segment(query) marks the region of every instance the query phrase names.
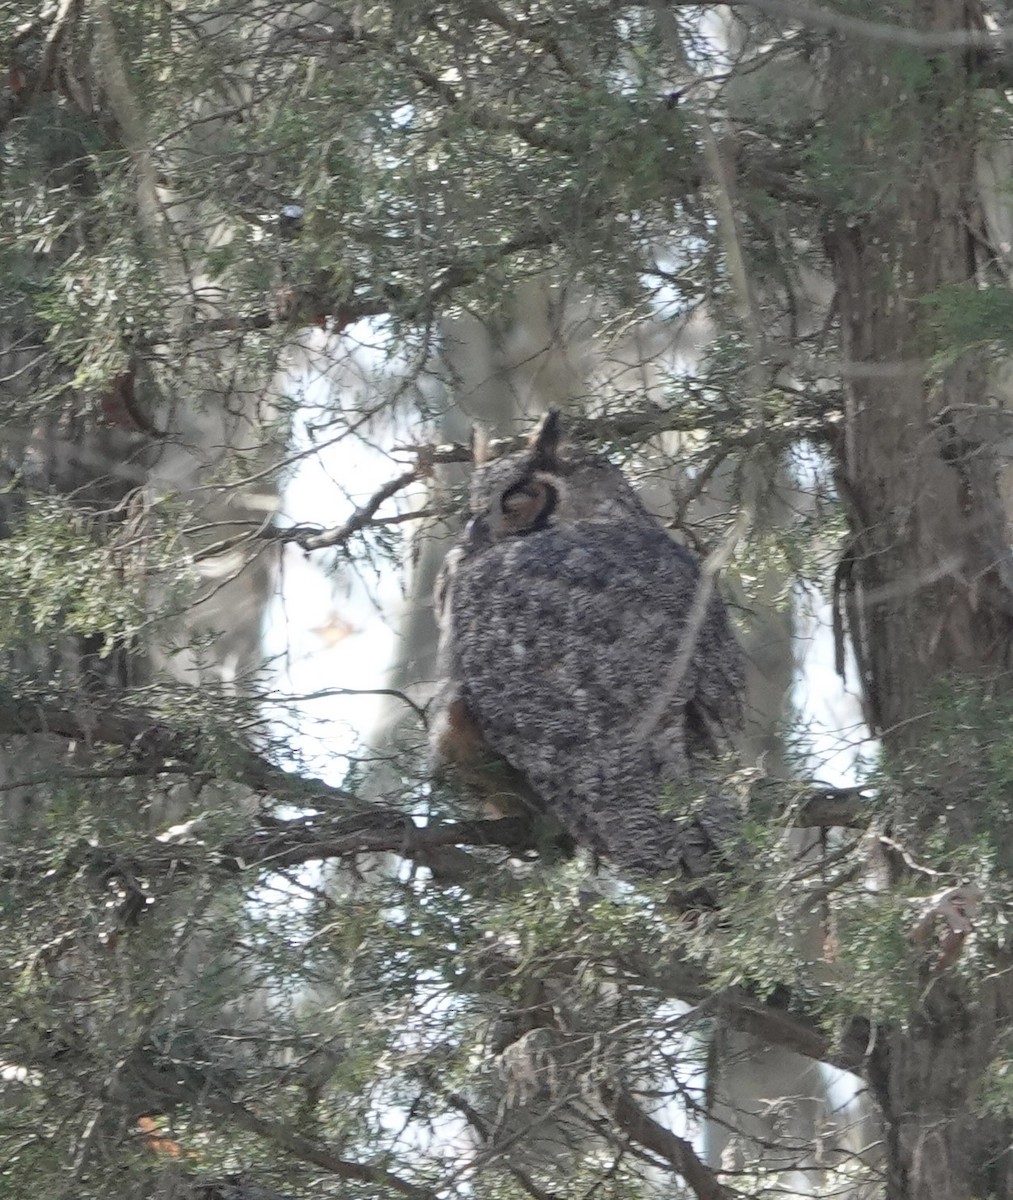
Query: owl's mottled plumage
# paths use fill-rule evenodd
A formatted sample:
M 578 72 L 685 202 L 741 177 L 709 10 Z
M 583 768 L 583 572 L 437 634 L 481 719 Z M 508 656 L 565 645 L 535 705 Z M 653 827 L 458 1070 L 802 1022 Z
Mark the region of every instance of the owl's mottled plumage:
M 575 841 L 607 856 L 619 866 L 652 872 L 683 869 L 696 876 L 708 868 L 710 850 L 729 814 L 726 801 L 706 806 L 690 820 L 664 810 L 676 786 L 693 778 L 693 759 L 712 750 L 739 719 L 741 657 L 719 597 L 711 599 L 678 687 L 671 687 L 683 631 L 701 576 L 696 558 L 673 540 L 641 503 L 620 470 L 593 453 L 561 448 L 558 415 L 550 414 L 529 449 L 476 468 L 471 489 L 471 521 L 448 559 L 437 591 L 443 674 L 432 735 L 438 760 L 467 774 L 489 760 L 502 762 L 504 789 L 521 790 L 550 812 Z M 650 712 L 668 695 L 660 720 L 648 720 Z

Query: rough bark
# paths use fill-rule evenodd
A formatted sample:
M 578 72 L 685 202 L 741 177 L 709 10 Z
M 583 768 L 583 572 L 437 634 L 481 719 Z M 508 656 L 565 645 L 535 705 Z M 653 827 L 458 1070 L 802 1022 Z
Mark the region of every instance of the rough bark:
M 992 676 L 1006 664 L 1011 615 L 1008 534 L 988 446 L 974 444 L 961 426 L 961 413 L 983 399 L 984 377 L 972 356 L 932 374 L 933 340 L 925 298 L 948 285 L 968 284 L 975 279 L 975 98 L 967 68 L 957 55 L 922 63 L 924 77 L 912 92 L 904 55 L 863 59 L 850 47 L 841 49 L 831 77 L 839 80 L 841 118 L 855 126 L 854 136 L 840 135 L 858 164 L 856 192 L 832 211 L 827 243 L 838 291 L 845 379 L 845 428 L 841 475 L 856 540 L 851 553 L 856 629 L 871 724 L 894 748 L 918 741 L 917 718 L 936 679 L 953 672 Z M 964 28 L 968 6 L 957 0 L 915 6 L 924 28 Z M 873 113 L 885 113 L 890 127 L 883 138 L 869 133 Z
M 1009 538 L 990 447 L 970 438 L 961 415 L 984 400 L 984 373 L 972 356 L 938 368 L 927 297 L 949 286 L 973 284 L 976 269 L 975 98 L 968 62 L 956 51 L 929 58 L 895 47 L 873 50 L 839 43 L 828 75 L 835 83 L 829 106 L 851 182 L 833 198 L 826 243 L 838 290 L 843 356 L 845 422 L 839 472 L 853 536 L 846 558 L 851 631 L 858 654 L 870 724 L 882 738 L 889 763 L 898 769 L 926 751 L 927 719 L 943 686 L 1005 690 L 1010 635 Z M 981 1078 L 996 1052 L 998 1035 L 1013 1017 L 1013 988 L 1001 969 L 981 982 L 926 965 L 919 998 L 908 1020 L 878 1029 L 867 1072 L 886 1124 L 888 1195 L 892 1200 L 958 1200 L 1011 1194 L 1010 1124 L 981 1119 L 975 1108 Z M 931 798 L 924 795 L 903 800 L 913 844 L 941 819 L 954 846 L 983 820 L 967 790 L 966 763 L 941 764 Z M 915 29 L 941 31 L 981 28 L 981 12 L 962 0 L 920 0 L 909 9 Z

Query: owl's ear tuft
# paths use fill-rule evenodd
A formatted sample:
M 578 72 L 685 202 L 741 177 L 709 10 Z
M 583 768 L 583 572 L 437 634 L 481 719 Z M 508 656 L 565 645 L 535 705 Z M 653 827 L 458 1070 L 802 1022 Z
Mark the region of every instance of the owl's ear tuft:
M 530 446 L 534 461 L 540 467 L 554 467 L 558 462 L 558 452 L 562 434 L 562 423 L 560 410 L 553 408 L 548 410 L 532 438 Z
M 488 462 L 490 455 L 490 438 L 487 430 L 476 425 L 472 425 L 470 433 L 470 452 L 473 465 L 480 466 Z

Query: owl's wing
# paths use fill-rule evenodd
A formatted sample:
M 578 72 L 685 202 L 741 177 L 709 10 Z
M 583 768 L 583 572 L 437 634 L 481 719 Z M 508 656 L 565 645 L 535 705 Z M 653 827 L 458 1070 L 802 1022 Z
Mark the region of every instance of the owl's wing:
M 698 873 L 711 845 L 703 825 L 663 811 L 689 777 L 686 737 L 687 708 L 697 702 L 728 711 L 738 701 L 739 655 L 719 600 L 712 602 L 683 677 L 659 724 L 644 733 L 644 717 L 669 681 L 700 576 L 695 561 L 658 527 L 644 524 L 579 521 L 490 546 L 457 562 L 450 601 L 446 666 L 488 745 L 524 776 L 570 834 L 624 866 L 654 871 L 682 867 Z

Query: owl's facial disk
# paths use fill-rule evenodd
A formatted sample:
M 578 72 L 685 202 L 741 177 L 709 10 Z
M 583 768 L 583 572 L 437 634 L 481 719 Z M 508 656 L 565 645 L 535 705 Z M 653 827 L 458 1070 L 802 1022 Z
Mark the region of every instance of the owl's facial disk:
M 550 522 L 559 500 L 559 494 L 555 483 L 536 475 L 528 475 L 506 488 L 492 504 L 482 519 L 482 523 L 492 538 L 515 538 L 544 529 Z
M 502 534 L 525 534 L 546 528 L 558 503 L 558 492 L 554 484 L 536 475 L 525 479 L 506 490 L 500 500 L 500 529 Z

